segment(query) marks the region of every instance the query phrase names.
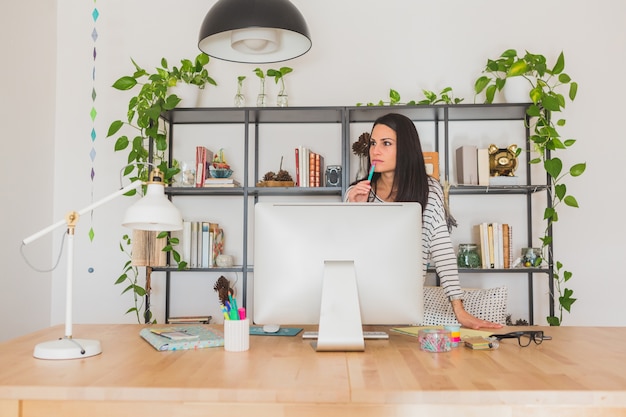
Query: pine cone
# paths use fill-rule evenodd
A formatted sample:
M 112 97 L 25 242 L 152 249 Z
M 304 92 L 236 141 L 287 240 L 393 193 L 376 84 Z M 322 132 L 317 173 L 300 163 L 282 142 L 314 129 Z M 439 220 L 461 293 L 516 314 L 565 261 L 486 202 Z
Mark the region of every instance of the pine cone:
M 280 169 L 276 175 L 275 180 L 278 181 L 293 181 L 292 177 L 291 176 L 288 171 Z
M 270 171 L 266 173 L 263 178 L 264 181 L 274 181 L 276 177 L 276 175 L 274 172 Z

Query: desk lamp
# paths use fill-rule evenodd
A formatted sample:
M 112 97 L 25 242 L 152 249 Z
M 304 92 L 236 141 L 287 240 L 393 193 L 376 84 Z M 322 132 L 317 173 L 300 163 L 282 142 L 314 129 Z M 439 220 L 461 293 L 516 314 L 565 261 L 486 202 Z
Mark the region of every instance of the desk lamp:
M 74 242 L 74 231 L 80 216 L 89 212 L 106 203 L 143 185 L 143 181 L 135 181 L 125 187 L 78 211 L 71 211 L 66 214 L 65 218 L 45 228 L 22 241 L 22 247 L 62 226 L 67 225 L 67 245 L 66 303 L 65 320 L 65 335 L 61 339 L 41 343 L 35 346 L 33 357 L 40 359 L 74 359 L 95 356 L 102 352 L 99 340 L 77 339 L 73 338 L 72 331 L 72 297 Z M 145 196 L 126 211 L 122 225 L 132 229 L 166 231 L 178 230 L 182 229 L 182 217 L 178 210 L 164 194 L 164 184 L 161 172 L 157 169 L 152 170 Z

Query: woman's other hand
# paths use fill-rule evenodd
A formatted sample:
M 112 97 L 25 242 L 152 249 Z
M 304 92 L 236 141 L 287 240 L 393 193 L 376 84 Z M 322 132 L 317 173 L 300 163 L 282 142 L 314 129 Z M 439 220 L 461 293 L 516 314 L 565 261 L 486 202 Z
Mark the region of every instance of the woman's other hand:
M 463 327 L 476 330 L 481 328 L 498 329 L 503 327 L 501 324 L 492 322 L 475 317 L 467 312 L 464 308 L 461 300 L 452 300 L 451 303 L 457 320 Z

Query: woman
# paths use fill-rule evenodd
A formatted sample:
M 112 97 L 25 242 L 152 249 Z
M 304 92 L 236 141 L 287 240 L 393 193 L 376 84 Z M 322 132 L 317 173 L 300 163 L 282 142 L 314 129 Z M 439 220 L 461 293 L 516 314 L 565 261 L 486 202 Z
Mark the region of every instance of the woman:
M 351 202 L 419 202 L 422 206 L 423 220 L 422 235 L 424 264 L 432 261 L 439 276 L 445 293 L 450 300 L 457 320 L 464 327 L 473 329 L 484 328 L 501 328 L 501 325 L 474 317 L 464 310 L 462 299 L 462 292 L 459 282 L 455 253 L 453 249 L 447 225 L 441 185 L 427 174 L 418 133 L 414 124 L 410 119 L 400 114 L 391 113 L 381 117 L 375 121 L 371 134 L 369 153 L 370 164 L 376 166 L 371 181 L 363 179 L 350 186 L 346 192 L 345 200 Z

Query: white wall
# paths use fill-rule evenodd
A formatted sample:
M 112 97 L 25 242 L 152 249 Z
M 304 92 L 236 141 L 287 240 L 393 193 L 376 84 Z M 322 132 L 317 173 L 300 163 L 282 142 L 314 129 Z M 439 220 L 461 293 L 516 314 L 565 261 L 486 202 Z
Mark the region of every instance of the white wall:
M 19 250 L 22 239 L 35 232 L 38 225 L 44 225 L 52 222 L 52 210 L 54 190 L 55 113 L 56 67 L 56 30 L 57 26 L 56 1 L 38 0 L 28 0 L 12 4 L 10 9 L 0 15 L 0 36 L 2 40 L 2 64 L 0 68 L 0 77 L 3 81 L 0 103 L 0 117 L 3 133 L 0 137 L 2 148 L 2 191 L 0 195 L 0 227 L 3 236 L 0 253 L 0 340 L 48 326 L 50 322 L 51 289 L 51 273 L 34 273 L 21 258 Z M 48 268 L 52 265 L 51 238 L 47 237 L 28 247 L 25 252 L 34 265 L 40 268 Z
M 572 150 L 563 155 L 566 164 L 585 161 L 589 166 L 584 176 L 568 182 L 569 192 L 578 198 L 580 209 L 562 208 L 555 230 L 556 255 L 574 275 L 568 284 L 578 300 L 564 320 L 565 325 L 626 325 L 622 296 L 626 287 L 619 261 L 626 250 L 618 200 L 622 186 L 620 180 L 625 145 L 618 128 L 625 87 L 620 71 L 626 62 L 624 47 L 626 4 L 618 0 L 601 0 L 595 3 L 531 0 L 515 5 L 492 0 L 426 2 L 359 0 L 292 0 L 307 19 L 314 41 L 310 53 L 284 64 L 295 68 L 286 80 L 291 106 L 348 105 L 387 98 L 389 87 L 398 90 L 404 99 L 421 98 L 421 89 L 438 91 L 450 85 L 465 102 L 473 102 L 472 86 L 488 58 L 494 58 L 507 48 L 525 49 L 554 59 L 562 49 L 565 53 L 567 71 L 580 84 L 579 95 L 563 114 L 569 122 L 561 133 L 579 140 Z M 14 253 L 19 240 L 65 214 L 108 194 L 119 186 L 118 172 L 125 159 L 113 153 L 113 140 L 104 138 L 110 121 L 124 117 L 127 96 L 109 87 L 114 80 L 132 70 L 131 57 L 147 69 L 156 66 L 162 56 L 174 64 L 182 57 L 193 58 L 197 53 L 197 31 L 212 1 L 187 0 L 182 8 L 163 0 L 110 1 L 97 3 L 68 0 L 58 3 L 57 84 L 34 89 L 38 119 L 26 117 L 27 105 L 11 105 L 2 113 L 9 133 L 3 141 L 26 141 L 27 146 L 7 148 L 19 163 L 10 163 L 13 172 L 23 168 L 37 144 L 35 129 L 52 134 L 51 125 L 56 124 L 53 160 L 50 148 L 37 156 L 41 167 L 55 166 L 54 182 L 46 185 L 47 192 L 54 188 L 54 197 L 34 206 L 33 192 L 38 186 L 22 188 L 9 179 L 14 219 L 3 221 L 10 232 L 2 242 L 3 265 L 9 265 L 8 274 L 1 274 L 3 320 L 19 311 L 13 325 L 4 325 L 11 335 L 63 321 L 64 265 L 52 274 L 50 300 L 39 293 L 48 291 L 47 277 L 29 271 Z M 77 237 L 76 292 L 75 314 L 77 322 L 133 322 L 133 318 L 123 314 L 130 304 L 129 297 L 119 295 L 121 288 L 113 285 L 124 259 L 118 249 L 119 237 L 126 231 L 117 224 L 130 199 L 120 199 L 81 221 Z M 248 75 L 244 90 L 249 99 L 255 97 L 258 86 L 252 65 L 212 60 L 208 69 L 220 85 L 207 90 L 202 102 L 208 106 L 231 106 L 238 75 Z M 27 61 L 54 48 L 43 48 L 23 29 L 16 60 Z M 16 14 L 8 23 L 13 31 L 31 23 L 31 15 Z M 43 78 L 54 72 L 53 59 L 38 59 L 33 68 L 47 68 Z M 56 86 L 56 116 L 41 127 L 40 117 L 49 118 Z M 42 320 L 41 311 L 49 301 L 53 307 L 49 323 Z M 27 282 L 41 283 L 36 292 L 26 284 L 15 285 L 17 274 Z M 101 14 L 95 25 L 91 15 L 95 6 Z M 93 106 L 98 111 L 94 123 L 88 115 Z M 86 234 L 92 226 L 96 237 L 91 243 Z M 268 83 L 269 95 L 277 92 L 273 81 Z M 93 127 L 98 135 L 93 143 L 89 134 Z M 92 147 L 97 152 L 93 163 L 89 156 Z M 91 36 L 95 26 L 99 37 L 94 41 Z M 89 176 L 92 168 L 97 174 L 92 182 Z M 92 88 L 98 95 L 93 101 Z

